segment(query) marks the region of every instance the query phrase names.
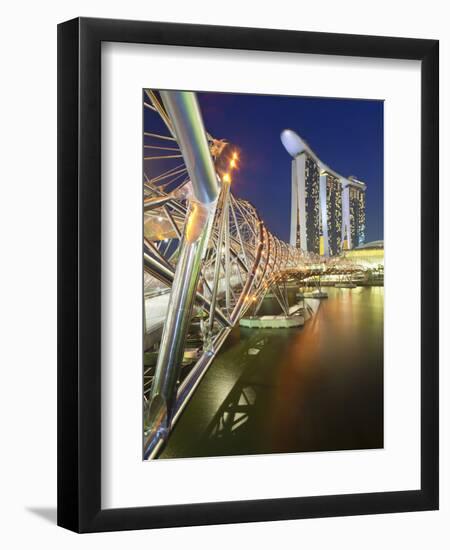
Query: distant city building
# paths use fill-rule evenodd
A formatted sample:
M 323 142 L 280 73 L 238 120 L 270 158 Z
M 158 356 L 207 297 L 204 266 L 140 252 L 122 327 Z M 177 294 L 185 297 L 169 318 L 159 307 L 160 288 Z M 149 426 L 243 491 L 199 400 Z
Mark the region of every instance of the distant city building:
M 293 158 L 292 165 L 291 227 L 290 244 L 306 251 L 328 256 L 340 255 L 343 251 L 363 244 L 365 240 L 365 198 L 366 184 L 353 177 L 345 178 L 325 165 L 299 136 L 291 130 L 284 130 L 281 135 L 282 143 Z
M 351 245 L 349 248 L 354 248 L 365 243 L 365 228 L 366 224 L 365 217 L 365 199 L 366 185 L 352 176 L 348 178 L 349 196 L 350 237 Z
M 365 267 L 370 268 L 384 268 L 384 244 L 383 240 L 378 240 L 361 245 L 351 250 L 345 251 L 344 254 L 345 258 Z
M 320 233 L 319 170 L 317 164 L 312 157 L 305 153 L 298 157 L 292 164 L 292 189 L 293 193 L 291 218 L 296 221 L 291 222 L 291 232 L 290 241 L 298 248 L 319 253 L 320 239 Z
M 323 239 L 323 244 L 320 251 L 321 255 L 328 255 L 332 256 L 340 254 L 342 250 L 343 233 L 342 216 L 342 184 L 340 178 L 325 171 L 321 175 L 321 191 L 326 200 L 326 210 L 322 209 L 326 214 L 325 218 L 321 218 L 321 232 Z M 328 244 L 328 250 L 326 250 L 326 241 Z

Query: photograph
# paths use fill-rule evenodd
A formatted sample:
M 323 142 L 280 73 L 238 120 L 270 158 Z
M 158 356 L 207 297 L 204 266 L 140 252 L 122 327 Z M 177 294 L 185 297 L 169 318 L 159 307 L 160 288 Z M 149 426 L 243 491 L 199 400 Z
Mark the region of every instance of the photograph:
M 445 242 L 450 230 L 450 184 L 441 183 L 450 146 L 450 32 L 444 2 L 402 4 L 381 0 L 371 10 L 359 0 L 298 3 L 281 0 L 272 6 L 232 0 L 221 6 L 204 0 L 143 3 L 102 1 L 26 2 L 4 4 L 2 114 L 3 141 L 1 213 L 2 259 L 2 388 L 1 547 L 7 549 L 88 550 L 150 547 L 154 550 L 275 550 L 299 546 L 315 550 L 387 550 L 399 540 L 406 550 L 449 550 L 450 516 L 450 354 L 450 249 Z
M 143 460 L 377 449 L 384 449 L 384 101 L 376 99 L 289 96 L 144 88 L 142 92 L 143 240 Z

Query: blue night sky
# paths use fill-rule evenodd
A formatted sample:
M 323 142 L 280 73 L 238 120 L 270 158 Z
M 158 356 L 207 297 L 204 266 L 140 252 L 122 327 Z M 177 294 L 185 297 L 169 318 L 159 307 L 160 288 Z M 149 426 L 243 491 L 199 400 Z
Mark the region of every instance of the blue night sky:
M 240 156 L 240 169 L 234 173 L 232 188 L 235 195 L 247 199 L 256 206 L 270 230 L 285 241 L 289 241 L 291 178 L 291 158 L 282 145 L 280 139 L 282 129 L 290 128 L 298 133 L 310 146 L 324 163 L 344 176 L 353 175 L 367 184 L 366 205 L 366 242 L 383 238 L 383 101 L 238 94 L 198 93 L 206 129 L 216 138 L 229 140 L 238 148 Z

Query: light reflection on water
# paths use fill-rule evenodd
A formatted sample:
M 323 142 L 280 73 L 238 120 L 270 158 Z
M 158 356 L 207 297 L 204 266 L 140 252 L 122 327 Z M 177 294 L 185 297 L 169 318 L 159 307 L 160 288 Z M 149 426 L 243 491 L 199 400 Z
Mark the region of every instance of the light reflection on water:
M 323 301 L 315 317 L 301 329 L 236 329 L 210 368 L 193 398 L 175 427 L 161 458 L 249 454 L 375 448 L 383 447 L 383 321 L 384 289 L 380 287 L 359 287 L 355 289 L 328 288 L 329 298 Z

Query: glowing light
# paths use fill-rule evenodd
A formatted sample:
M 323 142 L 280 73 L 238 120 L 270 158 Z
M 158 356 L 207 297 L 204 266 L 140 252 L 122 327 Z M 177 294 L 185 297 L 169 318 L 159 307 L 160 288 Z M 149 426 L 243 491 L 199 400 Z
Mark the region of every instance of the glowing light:
M 230 162 L 230 166 L 231 168 L 235 168 L 236 167 L 236 163 L 235 159 L 232 159 Z
M 158 220 L 160 223 L 163 219 L 161 216 L 158 216 Z
M 227 183 L 231 183 L 231 179 L 230 174 L 227 173 L 223 175 L 222 180 L 223 182 Z
M 238 160 L 238 156 L 237 152 L 234 152 L 232 157 L 234 161 Z

